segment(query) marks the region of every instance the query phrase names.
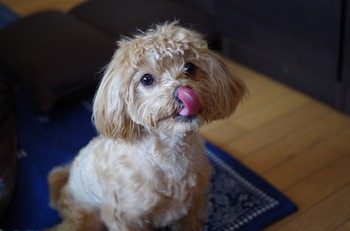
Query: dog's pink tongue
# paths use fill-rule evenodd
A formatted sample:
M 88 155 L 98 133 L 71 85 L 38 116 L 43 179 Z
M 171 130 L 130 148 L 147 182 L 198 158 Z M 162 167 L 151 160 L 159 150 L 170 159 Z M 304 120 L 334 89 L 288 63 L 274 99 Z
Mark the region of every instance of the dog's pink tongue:
M 179 115 L 184 116 L 189 116 L 196 115 L 198 112 L 200 106 L 200 102 L 198 97 L 196 93 L 191 89 L 186 87 L 181 87 L 178 89 L 177 96 L 181 101 L 183 103 L 184 107 L 179 113 Z

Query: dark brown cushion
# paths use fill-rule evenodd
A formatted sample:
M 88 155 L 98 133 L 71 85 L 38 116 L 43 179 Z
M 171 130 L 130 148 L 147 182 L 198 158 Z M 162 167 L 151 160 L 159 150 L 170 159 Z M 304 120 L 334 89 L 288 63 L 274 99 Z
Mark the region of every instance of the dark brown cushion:
M 16 176 L 17 166 L 17 138 L 15 122 L 13 112 L 14 107 L 14 103 L 13 84 L 9 80 L 5 79 L 0 70 L 0 220 L 3 215 L 11 199 L 13 194 Z
M 169 21 L 179 20 L 181 25 L 195 29 L 204 35 L 210 43 L 218 38 L 214 26 L 214 19 L 209 15 L 192 6 L 174 1 L 158 0 L 130 0 L 126 1 L 122 0 L 91 0 L 72 9 L 69 13 L 95 27 L 100 29 L 111 36 L 115 39 L 119 39 L 120 35 L 129 36 L 133 33 L 137 32 L 137 29 L 144 31 L 153 24 Z
M 49 11 L 33 15 L 19 20 L 11 25 L 0 31 L 0 65 L 8 68 L 28 91 L 39 106 L 42 111 L 47 112 L 61 99 L 71 96 L 80 96 L 88 90 L 94 89 L 98 79 L 97 77 L 104 66 L 107 65 L 116 47 L 115 42 L 112 38 L 102 33 L 97 29 L 66 14 L 53 11 Z

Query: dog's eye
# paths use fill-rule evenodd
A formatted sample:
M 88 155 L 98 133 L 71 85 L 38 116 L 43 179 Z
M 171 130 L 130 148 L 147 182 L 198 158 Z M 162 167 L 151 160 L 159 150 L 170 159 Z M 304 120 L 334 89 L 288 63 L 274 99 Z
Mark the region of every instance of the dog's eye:
M 145 86 L 149 86 L 153 84 L 154 83 L 154 79 L 152 75 L 150 74 L 146 74 L 142 76 L 141 79 L 141 83 Z
M 197 69 L 197 68 L 194 64 L 189 62 L 190 63 L 186 63 L 184 67 L 184 73 L 189 76 L 191 77 L 195 76 Z

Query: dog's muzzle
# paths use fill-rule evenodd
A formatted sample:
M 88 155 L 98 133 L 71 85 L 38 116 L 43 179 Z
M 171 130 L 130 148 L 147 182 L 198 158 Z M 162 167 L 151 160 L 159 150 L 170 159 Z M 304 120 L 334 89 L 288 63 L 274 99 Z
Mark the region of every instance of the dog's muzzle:
M 200 107 L 200 102 L 199 98 L 195 92 L 195 91 L 188 87 L 181 86 L 177 88 L 176 88 L 174 92 L 175 97 L 183 106 L 179 113 L 180 116 L 191 117 L 197 115 Z

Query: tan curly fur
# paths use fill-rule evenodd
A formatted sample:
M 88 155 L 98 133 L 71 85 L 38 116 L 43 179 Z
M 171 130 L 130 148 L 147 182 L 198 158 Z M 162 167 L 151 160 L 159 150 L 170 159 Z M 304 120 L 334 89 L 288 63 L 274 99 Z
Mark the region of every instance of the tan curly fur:
M 57 168 L 50 173 L 49 178 L 51 205 L 58 210 L 63 220 L 52 230 L 89 230 L 146 231 L 168 226 L 173 230 L 184 231 L 200 231 L 206 220 L 206 209 L 208 201 L 208 186 L 211 174 L 210 166 L 206 157 L 204 143 L 198 132 L 203 124 L 230 116 L 245 93 L 245 85 L 230 72 L 222 58 L 210 50 L 200 34 L 179 26 L 175 22 L 158 26 L 132 38 L 126 38 L 118 42 L 119 47 L 106 70 L 94 99 L 93 118 L 95 125 L 100 134 L 81 150 L 71 165 Z M 189 99 L 179 100 L 178 91 L 183 90 Z M 150 84 L 145 84 L 142 80 L 145 76 L 152 77 Z M 185 107 L 190 107 L 186 112 L 180 112 Z M 192 70 L 187 70 L 190 62 Z

